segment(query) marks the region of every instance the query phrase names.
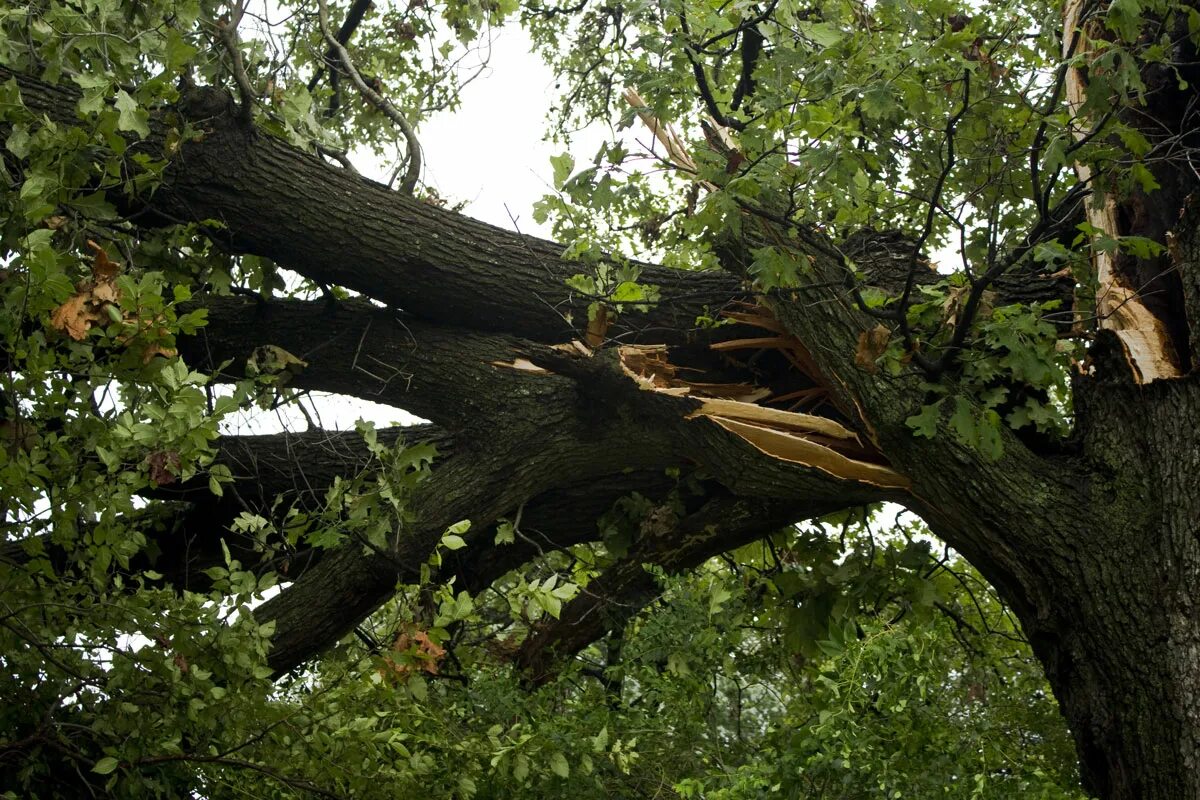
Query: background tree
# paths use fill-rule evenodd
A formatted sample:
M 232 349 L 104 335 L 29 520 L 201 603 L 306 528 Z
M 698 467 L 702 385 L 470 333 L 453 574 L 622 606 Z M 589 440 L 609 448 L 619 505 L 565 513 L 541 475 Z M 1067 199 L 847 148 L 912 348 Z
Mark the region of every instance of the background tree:
M 1193 374 L 1200 304 L 1194 164 L 1197 9 L 1186 3 L 798 4 L 657 3 L 592 6 L 302 4 L 46 2 L 3 5 L 0 69 L 5 178 L 2 276 L 4 608 L 5 782 L 42 794 L 373 794 L 412 784 L 461 795 L 559 792 L 558 780 L 638 797 L 664 785 L 681 794 L 739 797 L 776 789 L 831 797 L 948 792 L 1071 796 L 1049 703 L 1016 639 L 1017 620 L 1070 726 L 1084 789 L 1103 798 L 1176 798 L 1200 795 L 1200 668 L 1196 600 L 1200 389 Z M 557 135 L 598 119 L 638 128 L 644 147 L 617 137 L 580 165 L 569 152 L 553 159 L 555 191 L 536 208 L 565 246 L 501 230 L 462 217 L 420 186 L 420 120 L 455 101 L 463 49 L 506 19 L 520 19 L 560 78 Z M 242 409 L 302 404 L 307 392 L 339 393 L 406 409 L 430 424 L 340 432 L 320 427 L 255 437 L 228 432 Z M 882 541 L 847 521 L 887 501 L 906 507 L 974 566 L 1006 606 L 981 593 L 966 568 L 907 527 Z M 398 154 L 393 188 L 358 176 L 348 148 Z M 703 681 L 713 701 L 701 716 L 688 705 Z M 956 263 L 933 270 L 927 251 L 952 250 Z

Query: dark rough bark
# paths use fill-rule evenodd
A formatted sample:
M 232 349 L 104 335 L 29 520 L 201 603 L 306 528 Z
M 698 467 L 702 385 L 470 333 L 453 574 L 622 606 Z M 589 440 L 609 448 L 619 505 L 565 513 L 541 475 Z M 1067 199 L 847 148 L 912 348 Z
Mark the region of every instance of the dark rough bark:
M 957 443 L 948 429 L 932 441 L 914 438 L 903 423 L 923 399 L 911 379 L 892 380 L 861 372 L 847 359 L 858 331 L 872 327 L 843 297 L 799 308 L 781 301 L 774 304 L 779 317 L 805 342 L 821 337 L 826 346 L 813 352 L 834 387 L 845 392 L 844 401 L 862 410 L 861 423 L 897 467 L 913 480 L 911 507 L 923 516 L 933 531 L 970 559 L 1014 608 L 1044 665 L 1077 740 L 1085 786 L 1105 798 L 1174 798 L 1199 796 L 1196 697 L 1200 696 L 1200 670 L 1197 666 L 1197 537 L 1200 497 L 1195 478 L 1200 457 L 1195 421 L 1200 401 L 1197 376 L 1136 387 L 1114 377 L 1129 374 L 1124 362 L 1099 342 L 1093 350 L 1093 378 L 1081 380 L 1076 397 L 1079 442 L 1072 456 L 1037 457 L 1012 437 L 1006 437 L 1004 455 L 993 463 Z
M 1083 456 L 1089 470 L 1082 505 L 1061 514 L 1063 527 L 1046 538 L 1041 549 L 1057 582 L 1053 605 L 1037 609 L 1037 618 L 1023 621 L 1078 742 L 1084 777 L 1101 797 L 1178 798 L 1200 796 L 1200 501 L 1196 477 L 1200 472 L 1200 380 L 1195 378 L 1140 386 L 1094 378 L 1079 381 L 1076 405 L 1085 434 Z
M 803 498 L 829 507 L 870 502 L 892 496 L 872 486 L 848 484 L 820 471 L 771 459 L 708 420 L 683 421 L 695 401 L 646 393 L 618 372 L 614 359 L 596 358 L 584 360 L 573 381 L 555 374 L 530 376 L 531 387 L 510 398 L 503 427 L 493 426 L 486 438 L 461 438 L 452 456 L 438 460 L 433 476 L 419 488 L 410 506 L 418 522 L 399 537 L 395 550 L 385 557 L 351 545 L 322 560 L 287 591 L 259 608 L 257 618 L 279 622 L 270 661 L 280 670 L 289 669 L 342 636 L 390 595 L 398 581 L 412 580 L 448 525 L 469 518 L 474 527 L 487 528 L 502 516 L 513 517 L 521 505 L 541 494 L 636 469 L 677 467 L 700 462 L 723 484 L 736 487 L 743 495 L 789 499 Z M 561 359 L 553 359 L 554 366 L 565 367 Z
M 597 593 L 631 595 L 635 606 L 653 596 L 641 560 L 681 569 L 788 521 L 830 509 L 887 499 L 906 503 L 992 582 L 1020 617 L 1076 735 L 1085 783 L 1099 795 L 1114 800 L 1200 798 L 1200 582 L 1200 426 L 1200 377 L 1131 386 L 1123 363 L 1100 336 L 1076 393 L 1077 437 L 1056 455 L 1040 454 L 1005 432 L 1003 456 L 993 461 L 958 442 L 945 419 L 932 440 L 915 437 L 904 421 L 927 400 L 920 376 L 868 373 L 854 363 L 858 336 L 878 323 L 854 307 L 839 250 L 811 231 L 791 244 L 815 262 L 797 291 L 761 298 L 813 361 L 813 373 L 849 425 L 913 485 L 909 492 L 889 491 L 771 456 L 706 419 L 687 419 L 698 401 L 643 390 L 622 370 L 610 348 L 590 358 L 548 346 L 580 336 L 583 300 L 571 296 L 563 280 L 579 270 L 551 243 L 507 233 L 389 192 L 234 123 L 220 97 L 208 94 L 187 113 L 215 115 L 203 140 L 188 146 L 152 199 L 122 198 L 147 224 L 218 219 L 228 226 L 212 234 L 232 250 L 266 256 L 311 278 L 347 286 L 393 307 L 383 311 L 355 301 L 324 312 L 315 304 L 269 303 L 264 311 L 238 301 L 212 299 L 214 325 L 181 348 L 197 364 L 245 357 L 256 345 L 277 344 L 310 361 L 298 385 L 379 399 L 417 411 L 445 427 L 411 434 L 443 437 L 443 456 L 411 500 L 415 518 L 388 553 L 371 552 L 355 541 L 325 554 L 255 616 L 278 622 L 271 665 L 285 672 L 334 642 L 414 576 L 449 524 L 470 518 L 474 546 L 445 567 L 475 588 L 537 553 L 527 542 L 488 562 L 485 548 L 493 524 L 523 508 L 551 548 L 594 537 L 587 522 L 632 487 L 670 467 L 702 470 L 719 488 L 662 541 L 647 538 L 595 585 Z M 230 439 L 221 453 L 240 476 L 249 505 L 267 504 L 279 492 L 311 504 L 334 474 L 354 473 L 365 462 L 353 439 L 316 431 L 307 437 Z M 696 345 L 695 318 L 746 296 L 737 274 L 673 272 L 646 265 L 642 280 L 659 285 L 665 299 L 647 315 L 627 314 L 610 333 L 628 340 Z M 1200 220 L 1194 210 L 1172 228 L 1171 270 L 1146 264 L 1162 287 L 1155 312 L 1170 317 L 1179 351 L 1195 356 L 1200 326 Z M 620 614 L 601 615 L 590 596 L 563 609 L 569 625 L 545 628 L 527 646 L 522 661 L 541 675 L 553 649 L 570 652 L 623 621 Z M 1164 240 L 1195 185 L 1174 183 L 1166 194 L 1124 211 L 1133 231 Z M 74 94 L 17 75 L 28 106 L 64 123 L 74 120 Z M 897 251 L 878 238 L 843 244 L 878 282 L 887 285 Z M 1064 292 L 1062 280 L 1022 272 L 1005 278 L 1015 298 Z M 509 368 L 515 358 L 527 359 L 542 372 Z M 670 490 L 665 481 L 650 479 L 654 492 Z

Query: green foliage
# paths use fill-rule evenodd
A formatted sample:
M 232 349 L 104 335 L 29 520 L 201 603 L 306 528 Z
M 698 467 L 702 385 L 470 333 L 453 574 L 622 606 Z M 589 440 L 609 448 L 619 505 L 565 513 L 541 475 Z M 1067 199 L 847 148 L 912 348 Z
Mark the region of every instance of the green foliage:
M 229 501 L 230 469 L 214 465 L 215 439 L 246 409 L 290 403 L 304 360 L 271 344 L 221 373 L 222 389 L 175 354 L 176 337 L 205 328 L 204 298 L 236 291 L 304 295 L 314 289 L 260 256 L 233 256 L 214 245 L 221 222 L 139 228 L 108 196 L 150 196 L 186 145 L 208 134 L 172 110 L 190 86 L 235 87 L 237 70 L 219 32 L 228 4 L 202 0 L 0 2 L 0 65 L 80 89 L 76 125 L 60 125 L 26 107 L 14 80 L 0 83 L 4 191 L 0 195 L 0 688 L 0 773 L 8 797 L 297 797 L 317 790 L 358 797 L 848 797 L 1077 798 L 1072 749 L 1039 670 L 1009 613 L 953 553 L 934 558 L 926 532 L 898 521 L 886 537 L 849 516 L 774 536 L 682 576 L 659 575 L 660 601 L 533 692 L 511 668 L 512 648 L 586 592 L 599 571 L 630 551 L 656 513 L 679 513 L 634 494 L 600 517 L 595 544 L 547 554 L 475 596 L 441 577 L 469 548 L 529 541 L 518 516 L 480 534 L 465 521 L 440 534 L 419 577 L 350 638 L 306 669 L 275 682 L 265 659 L 272 630 L 250 614 L 297 549 L 357 545 L 392 557 L 437 454 L 430 445 L 381 442 L 371 425 L 359 426 L 371 458 L 359 474 L 340 478 L 308 507 L 282 500 L 270 513 L 240 512 L 226 533 L 247 552 L 208 569 L 194 591 L 175 591 L 152 567 L 149 531 L 161 537 L 182 514 L 165 494 L 185 484 Z M 590 305 L 589 315 L 640 313 L 659 298 L 634 256 L 689 270 L 714 268 L 730 241 L 750 240 L 747 276 L 762 292 L 792 289 L 812 265 L 771 232 L 820 231 L 836 240 L 863 227 L 895 227 L 962 252 L 954 274 L 914 290 L 899 314 L 911 336 L 893 336 L 877 362 L 887 375 L 910 374 L 915 354 L 955 360 L 927 383 L 929 402 L 908 418 L 916 436 L 945 436 L 997 456 L 1009 429 L 1061 434 L 1070 424 L 1069 371 L 1085 342 L 1063 339 L 1053 304 L 995 305 L 986 295 L 972 320 L 958 319 L 973 280 L 1004 259 L 1048 273 L 1071 269 L 1087 290 L 1082 247 L 1154 256 L 1154 242 L 1082 228 L 1026 243 L 1044 206 L 1065 198 L 1071 162 L 1091 164 L 1117 192 L 1154 191 L 1153 145 L 1115 113 L 1144 97 L 1144 65 L 1173 66 L 1163 40 L 1142 34 L 1147 19 L 1179 20 L 1198 39 L 1200 13 L 1168 2 L 1111 2 L 1076 125 L 1093 133 L 1078 144 L 1064 109 L 1050 103 L 1060 58 L 1057 5 L 1037 0 L 734 4 L 704 0 L 584 4 L 574 15 L 535 2 L 376 3 L 352 41 L 359 70 L 414 124 L 457 103 L 468 53 L 518 14 L 559 78 L 552 191 L 536 208 L 580 265 L 569 286 Z M 359 146 L 398 163 L 405 157 L 394 126 L 375 108 L 314 74 L 328 69 L 310 3 L 280 2 L 267 23 L 246 18 L 239 47 L 258 131 L 316 152 Z M 641 113 L 679 130 L 691 164 L 648 144 Z M 599 120 L 615 130 L 593 155 L 572 153 L 570 129 Z M 726 122 L 724 137 L 703 130 L 697 74 Z M 899 294 L 866 289 L 869 309 L 896 309 Z M 752 23 L 768 43 L 755 57 L 742 44 Z M 637 87 L 648 108 L 621 103 L 622 86 Z

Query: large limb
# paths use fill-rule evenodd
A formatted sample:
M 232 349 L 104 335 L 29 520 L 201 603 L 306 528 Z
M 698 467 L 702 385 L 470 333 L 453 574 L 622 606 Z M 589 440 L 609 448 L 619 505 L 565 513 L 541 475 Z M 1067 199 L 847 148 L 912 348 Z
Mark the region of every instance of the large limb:
M 260 345 L 277 345 L 306 363 L 289 378 L 288 386 L 350 396 L 400 408 L 454 430 L 502 413 L 512 397 L 527 391 L 539 391 L 545 383 L 513 365 L 517 358 L 529 359 L 550 352 L 545 346 L 504 334 L 483 333 L 424 322 L 356 298 L 330 306 L 323 302 L 277 299 L 262 303 L 240 297 L 211 297 L 204 300 L 209 322 L 193 336 L 179 338 L 179 351 L 191 367 L 211 371 L 226 362 L 231 362 L 219 378 L 238 379 L 245 376 L 246 361 Z
M 290 669 L 342 636 L 392 594 L 398 582 L 412 582 L 449 524 L 468 518 L 475 529 L 486 529 L 502 517 L 513 518 L 524 504 L 538 505 L 559 490 L 578 491 L 584 483 L 595 478 L 598 491 L 588 506 L 610 499 L 619 487 L 610 477 L 629 469 L 661 470 L 693 461 L 700 463 L 720 482 L 742 494 L 789 502 L 805 501 L 818 508 L 835 508 L 902 496 L 902 490 L 844 477 L 799 461 L 788 460 L 761 449 L 713 419 L 702 415 L 689 418 L 701 404 L 693 399 L 646 391 L 620 370 L 615 358 L 580 356 L 573 366 L 568 355 L 547 358 L 546 366 L 573 373 L 571 379 L 560 373 L 533 374 L 530 379 L 548 384 L 546 390 L 532 401 L 513 398 L 501 425 L 494 422 L 458 437 L 452 456 L 436 461 L 432 476 L 419 486 L 409 505 L 415 522 L 406 527 L 392 552 L 384 555 L 350 545 L 328 555 L 283 593 L 258 609 L 256 618 L 278 622 L 270 663 L 279 671 Z
M 566 279 L 587 269 L 581 262 L 562 259 L 562 245 L 494 227 L 388 190 L 385 186 L 338 169 L 282 141 L 256 132 L 239 121 L 227 94 L 203 90 L 180 105 L 207 133 L 180 150 L 151 199 L 112 197 L 142 224 L 217 221 L 223 225 L 211 235 L 234 251 L 267 257 L 316 281 L 344 286 L 423 319 L 464 328 L 505 332 L 535 340 L 557 343 L 580 337 L 586 325 L 586 307 L 593 298 L 579 296 L 566 285 Z M 752 295 L 737 277 L 723 272 L 686 272 L 640 263 L 640 281 L 658 287 L 661 299 L 644 314 L 628 309 L 607 332 L 618 341 L 682 342 L 709 336 L 695 322 Z M 0 79 L 16 79 L 26 106 L 38 117 L 43 115 L 59 124 L 76 124 L 77 92 L 0 68 Z M 167 125 L 158 117 L 152 118 L 152 137 L 140 146 L 161 156 Z M 1045 290 L 1060 293 L 1057 284 Z

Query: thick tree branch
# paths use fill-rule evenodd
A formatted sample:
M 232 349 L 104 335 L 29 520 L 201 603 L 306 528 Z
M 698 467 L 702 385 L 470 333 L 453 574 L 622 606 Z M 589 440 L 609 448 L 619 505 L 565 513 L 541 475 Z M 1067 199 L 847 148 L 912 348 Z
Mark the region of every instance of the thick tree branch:
M 347 395 L 400 408 L 455 430 L 494 419 L 506 409 L 513 395 L 568 389 L 564 382 L 512 366 L 519 359 L 536 358 L 550 349 L 533 342 L 499 334 L 488 334 L 427 323 L 358 299 L 344 300 L 331 307 L 324 302 L 275 299 L 262 304 L 241 297 L 205 299 L 209 323 L 194 336 L 179 338 L 179 353 L 195 368 L 211 370 L 232 359 L 226 378 L 242 379 L 246 361 L 258 346 L 274 344 L 307 363 L 289 381 L 288 386 Z
M 256 133 L 239 123 L 227 95 L 201 90 L 180 104 L 185 113 L 203 116 L 204 138 L 185 147 L 148 205 L 133 198 L 111 198 L 130 211 L 141 211 L 138 223 L 165 223 L 216 220 L 224 227 L 212 235 L 234 251 L 262 255 L 322 283 L 342 285 L 424 319 L 481 330 L 504 331 L 540 341 L 560 342 L 582 337 L 590 298 L 578 298 L 564 281 L 587 266 L 562 259 L 562 245 L 503 230 L 392 192 L 382 185 L 344 172 L 279 140 Z M 681 341 L 694 336 L 696 317 L 713 314 L 731 300 L 749 297 L 736 278 L 722 273 L 689 273 L 642 264 L 641 281 L 659 287 L 662 299 L 646 314 L 628 310 L 609 331 L 611 337 Z M 44 114 L 59 124 L 75 124 L 78 93 L 0 67 L 0 79 L 17 79 L 25 105 L 38 117 Z M 148 146 L 160 158 L 167 125 L 155 116 Z

